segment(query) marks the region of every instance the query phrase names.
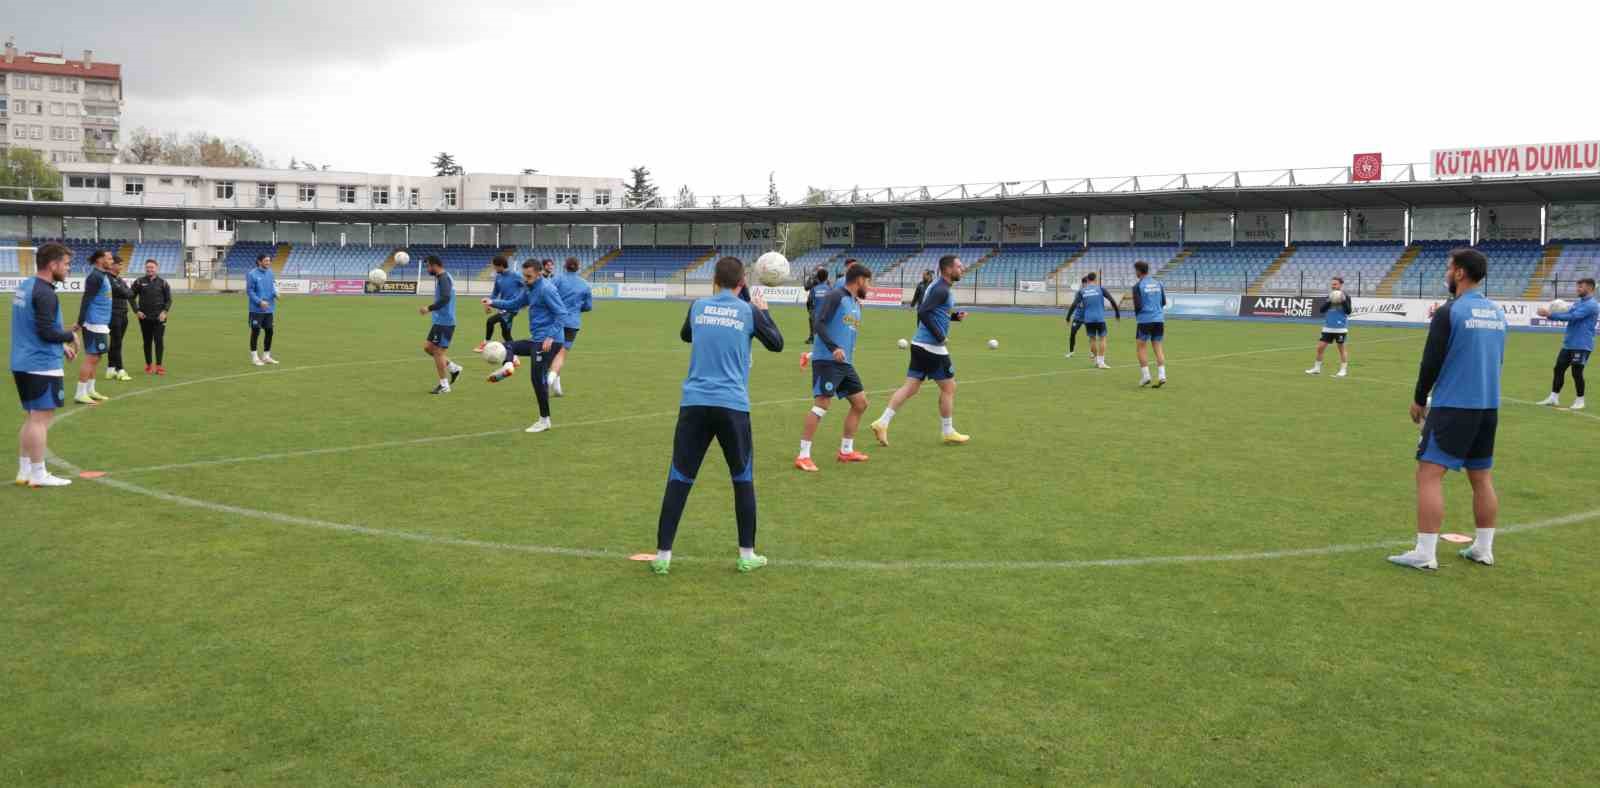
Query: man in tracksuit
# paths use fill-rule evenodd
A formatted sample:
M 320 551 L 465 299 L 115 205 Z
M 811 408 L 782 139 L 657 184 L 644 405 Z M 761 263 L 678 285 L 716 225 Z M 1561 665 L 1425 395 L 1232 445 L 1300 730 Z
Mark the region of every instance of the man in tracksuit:
M 803 369 L 811 362 L 812 352 L 811 348 L 814 338 L 814 327 L 816 310 L 832 288 L 828 281 L 829 273 L 825 267 L 818 267 L 808 286 L 805 304 L 808 316 L 808 334 L 805 341 L 805 346 L 800 355 L 800 365 Z M 847 262 L 847 267 L 856 261 L 852 259 Z
M 490 300 L 511 300 L 522 290 L 523 284 L 521 276 L 509 270 L 509 261 L 504 256 L 497 256 L 491 261 L 494 271 Z M 479 343 L 474 352 L 481 353 L 493 336 L 495 327 L 499 325 L 503 343 L 509 345 L 512 341 L 512 325 L 515 313 L 498 310 L 492 312 L 486 320 L 484 341 Z
M 540 261 L 529 258 L 522 266 L 524 289 L 513 299 L 500 301 L 482 299 L 483 306 L 515 312 L 527 306 L 530 335 L 529 340 L 519 340 L 507 349 L 507 357 L 503 366 L 488 377 L 488 382 L 495 383 L 512 376 L 516 368 L 515 355 L 528 355 L 532 361 L 531 379 L 539 410 L 539 419 L 524 431 L 530 433 L 540 433 L 551 428 L 548 375 L 551 363 L 563 345 L 566 308 L 554 284 L 543 276 L 543 267 Z
M 1410 409 L 1411 420 L 1422 425 L 1417 451 L 1417 541 L 1414 549 L 1387 559 L 1397 565 L 1426 570 L 1437 569 L 1436 546 L 1444 515 L 1443 477 L 1447 471 L 1465 469 L 1472 489 L 1476 530 L 1473 544 L 1459 553 L 1465 559 L 1485 565 L 1494 564 L 1492 546 L 1499 504 L 1491 476 L 1501 393 L 1501 374 L 1507 335 L 1504 310 L 1484 296 L 1479 286 L 1487 274 L 1487 260 L 1481 252 L 1468 247 L 1450 252 L 1445 284 L 1454 298 L 1437 308 L 1431 321 Z
M 110 342 L 108 368 L 108 380 L 128 381 L 132 380 L 124 368 L 124 339 L 127 331 L 129 305 L 132 295 L 131 289 L 122 278 L 125 262 L 118 256 L 114 255 L 109 280 L 112 291 L 112 316 L 110 326 Z
M 1596 281 L 1592 278 L 1583 278 L 1578 283 L 1579 300 L 1568 311 L 1552 313 L 1545 306 L 1539 309 L 1538 314 L 1551 320 L 1567 323 L 1562 347 L 1555 366 L 1551 395 L 1539 404 L 1553 406 L 1559 405 L 1559 394 L 1563 390 L 1566 370 L 1571 368 L 1577 397 L 1570 409 L 1584 410 L 1586 388 L 1585 371 L 1586 365 L 1594 349 L 1597 319 L 1600 315 L 1600 307 L 1595 298 Z
M 1337 344 L 1341 362 L 1340 371 L 1334 376 L 1340 378 L 1348 377 L 1348 351 L 1346 343 L 1348 334 L 1349 318 L 1353 310 L 1351 299 L 1342 289 L 1343 283 L 1342 277 L 1334 277 L 1331 283 L 1330 298 L 1319 307 L 1324 316 L 1324 326 L 1317 346 L 1314 365 L 1305 372 L 1309 375 L 1320 375 L 1326 347 L 1330 344 Z M 1335 305 L 1332 300 L 1332 293 L 1339 293 L 1340 303 Z
M 159 274 L 159 265 L 155 259 L 145 261 L 145 275 L 134 282 L 132 289 L 134 309 L 139 322 L 144 354 L 146 374 L 164 375 L 164 337 L 167 319 L 172 307 L 171 287 Z
M 72 360 L 77 354 L 73 327 L 63 327 L 55 286 L 67 279 L 72 254 L 68 248 L 50 242 L 37 250 L 37 275 L 22 280 L 12 297 L 10 365 L 25 418 L 19 434 L 19 470 L 15 482 L 19 486 L 38 488 L 66 486 L 72 482 L 49 474 L 46 464 L 48 432 L 55 410 L 64 405 L 64 360 Z
M 278 296 L 271 267 L 271 258 L 263 253 L 257 259 L 255 268 L 248 272 L 246 288 L 250 327 L 250 343 L 252 362 L 255 366 L 280 363 L 271 356 L 274 333 L 275 306 Z M 257 353 L 258 341 L 264 333 L 265 341 L 262 351 Z
M 83 356 L 80 366 L 74 403 L 93 406 L 110 398 L 95 391 L 95 377 L 100 358 L 109 352 L 112 315 L 112 290 L 110 269 L 113 257 L 110 251 L 98 250 L 91 254 L 91 267 L 87 274 L 77 321 L 82 333 Z

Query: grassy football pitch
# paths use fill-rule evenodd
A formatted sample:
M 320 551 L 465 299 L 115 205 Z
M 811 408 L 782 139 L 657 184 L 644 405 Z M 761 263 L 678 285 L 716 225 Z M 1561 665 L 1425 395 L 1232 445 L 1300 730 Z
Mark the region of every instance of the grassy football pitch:
M 685 304 L 602 302 L 585 321 L 548 434 L 524 435 L 536 412 L 525 368 L 505 384 L 484 384 L 479 311 L 463 302 L 455 349 L 467 372 L 450 396 L 436 396 L 416 299 L 288 297 L 280 309 L 275 368 L 249 366 L 243 297 L 179 297 L 168 335 L 170 376 L 144 377 L 135 326 L 128 338 L 135 383 L 98 383 L 115 400 L 91 410 L 70 404 L 50 436 L 62 461 L 110 475 L 50 492 L 8 487 L 0 536 L 0 784 L 479 782 L 500 784 L 1591 783 L 1600 779 L 1591 733 L 1600 729 L 1600 568 L 1587 558 L 1599 525 L 1595 416 L 1541 409 L 1557 337 L 1512 335 L 1496 465 L 1503 511 L 1494 569 L 1465 563 L 1442 542 L 1437 574 L 1398 569 L 1383 558 L 1412 541 L 1415 428 L 1405 417 L 1423 332 L 1356 327 L 1351 378 L 1307 377 L 1314 325 L 1171 322 L 1168 388 L 1138 389 L 1130 320 L 1112 324 L 1110 371 L 1090 370 L 1086 351 L 1067 361 L 1061 316 L 978 313 L 952 331 L 963 447 L 942 447 L 931 387 L 901 410 L 886 449 L 862 426 L 867 465 L 833 464 L 845 408 L 837 404 L 817 435 L 818 476 L 791 469 L 811 380 L 798 366 L 805 312 L 778 307 L 786 352 L 757 352 L 751 381 L 763 571 L 736 574 L 731 487 L 715 447 L 698 477 L 667 578 L 626 557 L 651 550 L 687 350 L 677 337 Z M 876 417 L 904 374 L 910 311 L 868 310 L 857 359 Z M 1446 531 L 1472 533 L 1466 479 L 1450 477 Z M 5 387 L 5 425 L 18 424 L 14 387 Z

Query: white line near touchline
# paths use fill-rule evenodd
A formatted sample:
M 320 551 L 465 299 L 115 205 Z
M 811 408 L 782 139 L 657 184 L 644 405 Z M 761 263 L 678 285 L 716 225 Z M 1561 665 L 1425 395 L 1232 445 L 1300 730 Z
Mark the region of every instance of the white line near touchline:
M 346 453 L 429 445 L 437 443 L 513 435 L 522 432 L 521 427 L 503 430 L 485 431 L 377 442 L 340 447 L 327 447 L 147 466 L 115 470 L 110 475 L 125 476 L 138 473 L 148 473 Z M 668 418 L 678 412 L 674 410 L 553 424 L 554 430 L 611 424 L 646 419 Z M 963 386 L 1051 377 L 1069 374 L 1103 372 L 1092 367 L 1081 367 L 1073 369 L 971 380 L 958 382 Z M 1185 363 L 1220 360 L 1229 358 L 1306 349 L 1304 344 L 1291 347 L 1265 349 L 1175 360 Z M 752 408 L 812 402 L 812 397 L 761 401 L 752 404 Z M 876 395 L 889 395 L 896 389 L 881 389 L 870 393 Z M 1408 338 L 1395 338 L 1365 343 L 1370 344 L 1401 341 Z M 230 379 L 241 376 L 228 376 L 220 379 Z M 139 394 L 162 389 L 150 389 Z

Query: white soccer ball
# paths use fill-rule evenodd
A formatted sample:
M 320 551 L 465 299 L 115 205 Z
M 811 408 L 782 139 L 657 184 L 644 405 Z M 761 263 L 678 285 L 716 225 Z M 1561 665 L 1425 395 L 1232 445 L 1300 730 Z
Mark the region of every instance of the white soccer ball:
M 994 350 L 999 348 L 999 343 L 997 339 L 990 339 L 987 343 L 988 349 Z
M 790 270 L 789 262 L 784 255 L 776 251 L 770 251 L 760 256 L 754 264 L 754 276 L 762 285 L 770 287 L 779 285 L 784 281 L 789 278 Z
M 1330 292 L 1328 299 L 1330 303 L 1337 305 L 1344 303 L 1345 295 L 1342 290 L 1334 290 Z
M 482 352 L 483 359 L 491 366 L 500 366 L 506 361 L 507 355 L 507 349 L 505 345 L 497 341 L 486 343 Z
M 1570 303 L 1561 299 L 1555 299 L 1546 306 L 1548 310 L 1551 314 L 1568 311 L 1571 307 Z
M 381 268 L 375 268 L 370 270 L 367 277 L 369 282 L 379 285 L 386 283 L 388 276 L 386 272 Z
M 402 266 L 407 265 L 410 261 L 410 257 L 408 253 L 404 251 L 399 251 L 394 254 L 395 263 Z
M 910 344 L 907 339 L 903 338 L 898 339 L 896 344 L 899 349 L 904 350 L 909 348 Z

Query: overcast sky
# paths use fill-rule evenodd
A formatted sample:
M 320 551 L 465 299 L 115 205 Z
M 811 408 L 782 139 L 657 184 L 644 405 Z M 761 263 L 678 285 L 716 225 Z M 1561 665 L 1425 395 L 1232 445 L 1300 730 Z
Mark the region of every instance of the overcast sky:
M 1338 2 L 922 2 L 531 2 L 316 0 L 106 3 L 102 0 L 0 1 L 13 10 L 0 25 L 23 49 L 83 51 L 125 66 L 126 129 L 207 130 L 252 141 L 281 166 L 292 156 L 346 170 L 424 174 L 433 154 L 448 149 L 470 171 L 626 176 L 629 165 L 647 164 L 665 188 L 687 183 L 700 194 L 764 192 L 769 169 L 787 198 L 807 186 L 903 185 L 1348 164 L 1352 152 L 1382 151 L 1387 162 L 1423 161 L 1433 147 L 1600 139 L 1593 47 L 1600 2 Z

